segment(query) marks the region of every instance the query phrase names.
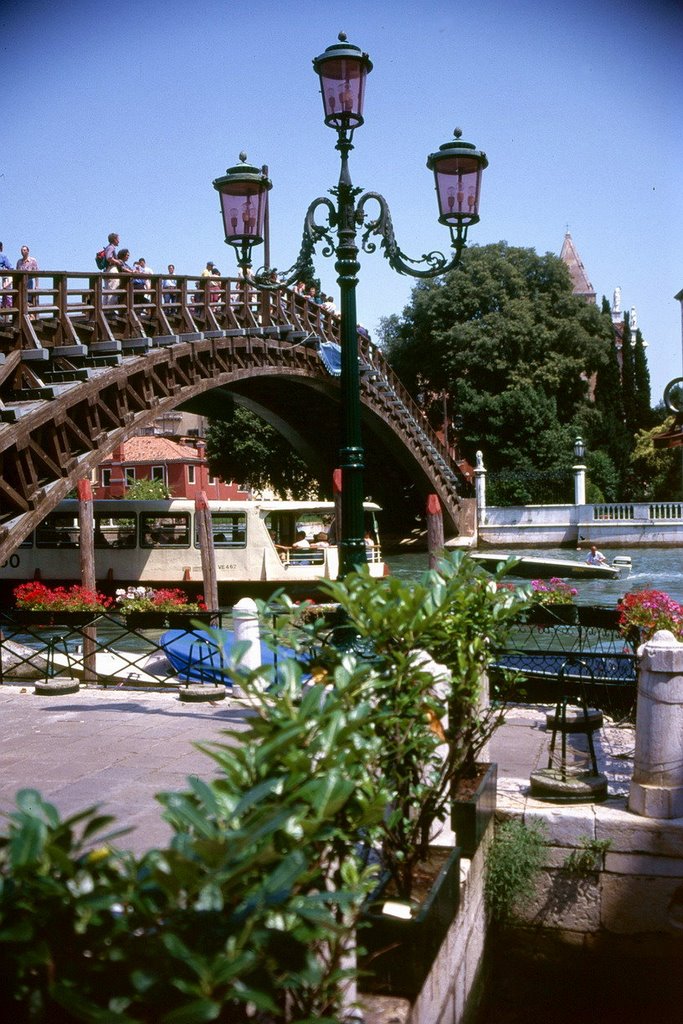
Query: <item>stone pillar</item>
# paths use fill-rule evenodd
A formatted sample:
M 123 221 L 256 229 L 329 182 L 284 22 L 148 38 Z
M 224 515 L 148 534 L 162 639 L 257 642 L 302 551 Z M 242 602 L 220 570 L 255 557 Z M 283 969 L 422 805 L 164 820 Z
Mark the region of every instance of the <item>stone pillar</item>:
M 583 464 L 577 464 L 572 467 L 574 474 L 574 501 L 575 505 L 586 505 L 586 466 Z
M 484 524 L 486 519 L 486 470 L 483 463 L 483 455 L 481 451 L 476 451 L 476 464 L 474 469 L 475 485 L 475 491 L 477 511 L 477 526 Z
M 669 630 L 661 630 L 647 643 L 639 648 L 640 667 L 638 689 L 634 766 L 629 798 L 629 809 L 636 814 L 651 818 L 666 819 L 683 817 L 683 643 L 678 642 Z
M 249 673 L 262 665 L 260 630 L 257 608 L 255 601 L 250 598 L 242 598 L 234 606 L 232 612 L 235 643 L 248 643 L 249 645 L 240 659 L 239 666 Z M 237 684 L 233 684 L 233 696 L 243 698 L 246 694 L 242 687 Z

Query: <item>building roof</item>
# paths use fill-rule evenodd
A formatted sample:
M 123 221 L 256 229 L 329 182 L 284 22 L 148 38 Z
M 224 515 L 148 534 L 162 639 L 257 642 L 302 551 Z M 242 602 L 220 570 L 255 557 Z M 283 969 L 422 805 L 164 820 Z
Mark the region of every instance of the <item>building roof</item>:
M 147 463 L 192 462 L 199 463 L 205 461 L 196 448 L 186 445 L 179 444 L 166 437 L 145 435 L 131 437 L 120 446 L 122 450 L 122 461 L 126 463 Z M 115 461 L 111 459 L 105 461 Z
M 572 280 L 574 294 L 594 302 L 596 298 L 596 294 L 586 272 L 569 232 L 567 231 L 565 235 L 560 257 L 567 266 Z

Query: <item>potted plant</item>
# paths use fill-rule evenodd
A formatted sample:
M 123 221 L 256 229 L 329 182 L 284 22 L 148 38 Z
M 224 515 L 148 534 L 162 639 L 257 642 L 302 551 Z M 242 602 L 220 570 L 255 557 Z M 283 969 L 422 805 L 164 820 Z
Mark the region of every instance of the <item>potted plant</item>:
M 62 587 L 50 588 L 39 581 L 35 580 L 18 585 L 14 590 L 16 609 L 10 614 L 15 620 L 26 624 L 47 625 L 61 624 L 70 625 L 79 625 L 91 622 L 100 615 L 106 612 L 112 603 L 111 599 L 95 591 L 80 585 L 74 585 L 69 588 Z
M 365 962 L 375 977 L 368 985 L 414 997 L 419 989 L 457 909 L 460 850 L 448 848 L 437 870 L 436 881 L 442 895 L 430 893 L 422 904 L 416 897 L 418 884 L 434 855 L 432 840 L 449 815 L 453 788 L 459 779 L 476 772 L 477 756 L 497 722 L 498 713 L 486 710 L 481 700 L 485 671 L 527 598 L 525 591 L 498 590 L 497 580 L 456 552 L 416 582 L 389 576 L 377 581 L 362 571 L 325 586 L 325 592 L 339 608 L 340 623 L 331 625 L 328 615 L 317 624 L 318 634 L 307 638 L 309 649 L 326 636 L 334 641 L 342 634 L 344 643 L 324 646 L 312 670 L 329 671 L 355 656 L 369 665 L 375 692 L 373 730 L 381 739 L 377 760 L 367 770 L 387 785 L 391 794 L 387 811 L 377 831 L 375 850 L 383 871 L 383 884 L 366 916 L 371 926 L 358 940 L 369 952 Z M 403 919 L 380 912 L 388 901 L 404 914 Z
M 125 616 L 128 629 L 176 627 L 189 628 L 194 620 L 209 621 L 211 617 L 201 596 L 197 601 L 190 601 L 186 594 L 178 588 L 165 588 L 155 589 L 142 586 L 136 587 L 132 587 L 116 590 L 116 602 L 120 611 Z
M 548 580 L 536 579 L 531 581 L 531 602 L 526 619 L 531 622 L 550 625 L 567 624 L 574 624 L 577 620 L 577 609 L 574 602 L 577 593 L 577 589 L 555 576 Z
M 648 589 L 627 593 L 618 604 L 620 632 L 636 645 L 648 641 L 658 630 L 670 630 L 678 641 L 683 641 L 683 606 L 662 591 Z

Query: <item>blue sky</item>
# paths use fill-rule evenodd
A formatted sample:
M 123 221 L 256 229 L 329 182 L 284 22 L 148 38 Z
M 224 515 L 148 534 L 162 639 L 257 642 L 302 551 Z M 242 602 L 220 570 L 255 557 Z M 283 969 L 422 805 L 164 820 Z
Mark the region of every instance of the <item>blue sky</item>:
M 350 165 L 354 184 L 386 195 L 399 244 L 411 256 L 448 245 L 448 232 L 437 223 L 434 190 L 425 157 L 450 138 L 456 126 L 490 157 L 482 188 L 481 223 L 470 230 L 470 243 L 498 241 L 558 253 L 568 226 L 599 299 L 621 287 L 623 308 L 634 306 L 647 343 L 655 402 L 670 378 L 681 373 L 681 311 L 673 297 L 683 286 L 683 132 L 683 3 L 629 0 L 481 1 L 475 5 L 447 0 L 347 0 L 343 3 L 228 2 L 197 5 L 171 0 L 107 5 L 89 0 L 1 0 L 0 13 L 3 118 L 0 154 L 0 238 L 13 262 L 26 242 L 44 269 L 94 270 L 94 253 L 114 229 L 135 257 L 143 255 L 157 272 L 173 261 L 179 273 L 199 273 L 209 258 L 226 274 L 235 271 L 231 253 L 224 244 L 217 195 L 210 184 L 245 150 L 254 164 L 268 164 L 274 185 L 271 195 L 271 262 L 284 269 L 296 259 L 306 206 L 337 183 L 338 165 L 334 132 L 323 125 L 321 100 L 310 60 L 335 41 L 340 30 L 370 54 L 375 67 L 368 79 L 364 126 L 357 131 Z M 403 309 L 414 282 L 398 275 L 377 255 L 363 257 L 358 296 L 359 319 L 373 331 L 380 317 Z M 317 268 L 326 290 L 337 293 L 332 261 L 318 257 Z

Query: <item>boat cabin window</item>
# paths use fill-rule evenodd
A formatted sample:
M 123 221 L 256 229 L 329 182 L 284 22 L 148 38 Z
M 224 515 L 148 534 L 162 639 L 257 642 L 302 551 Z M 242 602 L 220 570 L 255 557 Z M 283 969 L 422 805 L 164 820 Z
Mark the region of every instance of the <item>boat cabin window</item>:
M 94 540 L 95 548 L 110 548 L 129 549 L 136 547 L 136 521 L 134 516 L 114 516 L 104 513 L 95 513 L 94 520 Z
M 246 548 L 246 523 L 247 517 L 245 512 L 235 512 L 233 513 L 212 513 L 211 517 L 213 536 L 213 543 L 216 548 Z M 195 529 L 195 546 L 199 547 L 199 536 L 198 529 Z
M 172 547 L 190 547 L 190 518 L 188 513 L 168 513 L 164 514 L 142 513 L 140 517 L 140 547 L 145 548 Z
M 36 529 L 36 547 L 41 548 L 77 548 L 79 544 L 80 532 L 78 518 L 71 513 L 62 513 L 56 512 L 49 515 Z

